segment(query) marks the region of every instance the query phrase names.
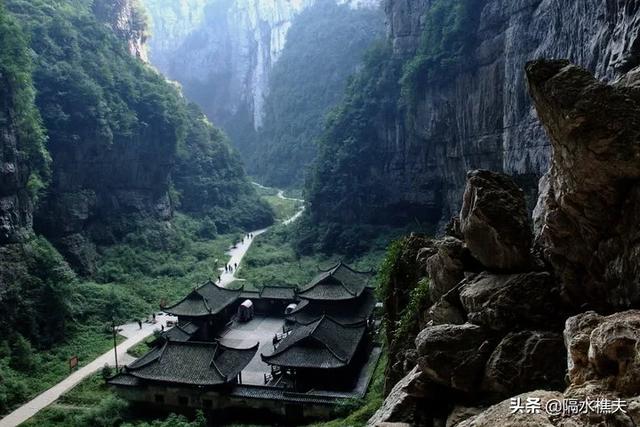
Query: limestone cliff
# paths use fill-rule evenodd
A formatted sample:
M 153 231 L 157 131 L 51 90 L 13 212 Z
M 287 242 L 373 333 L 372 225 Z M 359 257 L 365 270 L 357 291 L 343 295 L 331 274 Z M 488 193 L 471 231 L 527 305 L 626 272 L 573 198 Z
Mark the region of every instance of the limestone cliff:
M 468 172 L 459 218 L 454 218 L 443 240 L 411 238 L 400 247 L 383 292 L 386 305 L 385 319 L 390 353 L 387 374 L 389 396 L 369 424 L 377 426 L 389 422 L 404 422 L 416 426 L 438 425 L 476 427 L 504 425 L 561 426 L 636 426 L 639 420 L 640 371 L 638 353 L 640 313 L 635 308 L 638 302 L 638 190 L 640 186 L 640 156 L 638 152 L 638 122 L 640 114 L 637 68 L 612 85 L 595 79 L 588 71 L 563 60 L 537 60 L 526 65 L 529 90 L 540 120 L 552 143 L 551 166 L 541 183 L 541 194 L 534 215 L 535 229 L 525 206 L 525 193 L 506 175 L 483 170 Z M 610 412 L 592 408 L 581 412 L 561 409 L 551 413 L 545 402 L 551 400 L 622 399 L 624 409 Z M 542 409 L 537 412 L 515 411 L 509 402 L 541 399 Z M 414 290 L 428 282 L 428 296 L 415 313 L 397 307 L 416 307 Z
M 527 61 L 538 58 L 568 58 L 606 81 L 611 81 L 640 62 L 640 17 L 637 12 L 639 2 L 632 0 L 595 1 L 547 0 L 482 0 L 446 2 L 439 0 L 386 0 L 385 5 L 389 37 L 393 49 L 391 64 L 401 64 L 392 81 L 402 81 L 394 94 L 384 94 L 388 98 L 395 95 L 395 112 L 379 111 L 369 125 L 375 129 L 362 138 L 355 137 L 354 149 L 345 154 L 338 141 L 327 149 L 317 166 L 345 164 L 323 172 L 322 180 L 331 191 L 331 207 L 353 199 L 353 189 L 367 182 L 376 183 L 360 194 L 358 211 L 354 212 L 353 203 L 348 203 L 343 216 L 321 201 L 327 194 L 309 195 L 316 204 L 309 209 L 320 220 L 350 224 L 355 217 L 368 222 L 383 221 L 387 223 L 406 217 L 405 222 L 418 220 L 443 223 L 459 210 L 466 173 L 469 169 L 484 168 L 504 172 L 514 177 L 527 193 L 529 209 L 533 209 L 538 178 L 548 169 L 550 151 L 549 140 L 539 124 L 527 93 L 524 66 Z M 412 71 L 419 84 L 407 84 Z M 357 179 L 350 177 L 349 171 L 359 170 Z M 380 104 L 386 100 L 381 97 L 375 101 Z M 340 134 L 341 141 L 351 136 Z M 375 77 L 382 72 L 370 73 Z
M 151 18 L 152 36 L 149 42 L 151 63 L 169 78 L 180 82 L 187 96 L 199 104 L 211 120 L 221 125 L 238 145 L 242 145 L 243 136 L 252 129 L 257 129 L 261 126 L 264 115 L 264 101 L 267 93 L 271 68 L 284 48 L 287 33 L 295 16 L 319 0 L 143 0 Z M 348 3 L 354 7 L 376 7 L 379 0 L 339 0 L 338 3 Z
M 41 123 L 30 114 L 9 110 L 5 113 L 12 122 L 5 126 L 1 116 L 3 175 L 1 223 L 10 237 L 30 228 L 32 213 L 35 232 L 50 240 L 79 273 L 93 273 L 97 255 L 96 246 L 112 244 L 136 229 L 141 220 L 165 221 L 171 219 L 180 193 L 190 191 L 189 185 L 197 181 L 202 194 L 208 191 L 209 197 L 200 196 L 197 203 L 185 203 L 184 213 L 209 217 L 210 222 L 224 225 L 227 229 L 237 227 L 257 228 L 270 223 L 272 214 L 266 205 L 260 201 L 235 154 L 213 126 L 208 123 L 198 128 L 197 124 L 206 121 L 199 110 L 188 105 L 182 94 L 161 75 L 134 55 L 146 29 L 135 1 L 85 1 L 74 7 L 65 1 L 50 7 L 44 0 L 35 1 L 32 8 L 24 9 L 22 1 L 5 1 L 8 11 L 20 22 L 29 22 L 31 56 L 34 60 L 33 81 L 37 94 L 35 102 L 48 138 L 47 151 L 41 146 L 21 147 L 20 129 L 14 123 Z M 37 153 L 51 157 L 51 178 L 45 192 L 40 175 L 34 174 L 44 161 L 36 162 Z M 26 85 L 27 77 L 22 76 L 11 85 Z M 32 201 L 40 196 L 34 213 Z M 178 177 L 191 177 L 186 184 Z M 51 35 L 47 37 L 36 37 L 43 32 Z M 187 147 L 202 147 L 198 152 Z M 23 107 L 26 100 L 16 103 Z M 22 131 L 28 136 L 36 133 Z
M 391 136 L 383 141 L 385 151 L 392 153 L 384 166 L 393 190 L 389 193 L 401 198 L 415 199 L 441 205 L 444 220 L 457 211 L 467 169 L 482 168 L 501 171 L 514 176 L 519 183 L 537 182 L 526 177 L 543 175 L 549 165 L 549 142 L 536 118 L 532 104 L 527 95 L 524 66 L 528 60 L 539 58 L 565 58 L 594 72 L 598 77 L 609 81 L 640 62 L 640 16 L 637 12 L 638 2 L 625 0 L 579 2 L 568 0 L 482 0 L 475 31 L 471 36 L 473 47 L 466 61 L 473 65 L 433 84 L 427 84 L 418 96 L 417 106 L 409 121 L 399 119 L 389 124 L 387 134 Z M 424 23 L 421 19 L 436 0 L 387 0 L 385 7 L 388 17 L 389 32 L 395 54 L 404 57 L 413 55 L 419 45 Z M 434 201 L 429 194 L 436 194 Z
M 148 61 L 147 52 L 148 25 L 146 13 L 141 6 L 139 0 L 120 0 L 110 1 L 98 0 L 93 3 L 93 11 L 96 17 L 107 24 L 116 34 L 126 41 L 131 55 L 144 61 Z

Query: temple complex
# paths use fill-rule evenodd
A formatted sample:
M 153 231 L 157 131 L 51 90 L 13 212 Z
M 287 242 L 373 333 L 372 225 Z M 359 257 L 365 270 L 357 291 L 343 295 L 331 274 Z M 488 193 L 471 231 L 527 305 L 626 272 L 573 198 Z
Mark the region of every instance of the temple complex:
M 240 411 L 246 414 L 252 411 L 291 418 L 322 418 L 330 415 L 334 406 L 342 400 L 363 397 L 380 354 L 380 348 L 375 342 L 373 313 L 376 302 L 371 282 L 372 274 L 355 270 L 341 262 L 329 269 L 321 272 L 311 281 L 300 288 L 268 285 L 257 290 L 229 289 L 210 281 L 196 288 L 181 300 L 161 309 L 179 319 L 172 328 L 162 332 L 149 352 L 124 368 L 107 382 L 122 396 L 136 404 L 181 412 L 198 409 L 220 413 Z

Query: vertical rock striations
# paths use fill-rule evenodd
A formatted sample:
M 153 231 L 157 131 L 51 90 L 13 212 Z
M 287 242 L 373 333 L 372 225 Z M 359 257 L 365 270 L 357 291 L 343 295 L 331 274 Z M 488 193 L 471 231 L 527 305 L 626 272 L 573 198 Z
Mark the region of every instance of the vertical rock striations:
M 533 103 L 552 142 L 551 168 L 541 184 L 542 192 L 536 211 L 536 236 L 533 242 L 523 194 L 508 177 L 485 171 L 469 172 L 459 226 L 452 228 L 454 234 L 412 253 L 433 253 L 433 247 L 452 247 L 447 242 L 462 237 L 458 245 L 468 249 L 475 262 L 461 256 L 464 250 L 449 251 L 447 263 L 437 261 L 443 255 L 436 253 L 425 260 L 416 256 L 416 274 L 425 273 L 432 283 L 461 269 L 464 277 L 436 302 L 439 292 L 431 295 L 433 304 L 427 313 L 451 306 L 462 316 L 439 316 L 446 321 L 436 324 L 420 313 L 414 314 L 422 329 L 416 336 L 416 348 L 389 355 L 389 360 L 404 359 L 404 377 L 402 384 L 420 379 L 422 392 L 407 395 L 406 388 L 394 388 L 380 411 L 370 421 L 370 426 L 388 422 L 412 422 L 415 426 L 432 425 L 472 426 L 523 425 L 637 426 L 640 379 L 638 363 L 640 316 L 638 310 L 628 310 L 638 305 L 638 208 L 637 198 L 640 173 L 638 122 L 640 114 L 636 69 L 613 85 L 596 80 L 589 72 L 566 61 L 540 60 L 529 63 L 526 68 Z M 623 410 L 566 411 L 548 416 L 543 405 L 538 415 L 512 409 L 516 400 L 584 399 L 623 399 Z M 519 272 L 504 273 L 502 262 L 508 249 L 527 254 L 531 262 L 512 267 Z M 390 282 L 383 291 L 391 296 L 415 285 L 415 281 L 406 283 Z M 465 223 L 472 216 L 475 233 L 464 233 Z M 387 318 L 388 335 L 398 330 L 394 319 Z M 432 386 L 442 387 L 436 399 L 429 391 Z M 590 311 L 579 313 L 592 306 L 609 316 Z M 422 374 L 411 369 L 414 360 Z M 487 409 L 474 416 L 480 406 Z
M 104 22 L 120 37 L 126 41 L 131 55 L 144 61 L 148 61 L 147 50 L 148 28 L 147 16 L 141 5 L 140 0 L 116 0 L 112 1 L 98 0 L 93 2 L 93 12 L 98 19 Z
M 527 70 L 532 96 L 540 118 L 549 134 L 553 149 L 553 158 L 537 213 L 539 223 L 544 224 L 538 231 L 537 241 L 544 249 L 544 253 L 563 282 L 567 294 L 573 299 L 597 308 L 625 308 L 640 302 L 639 234 L 637 219 L 640 214 L 640 89 L 619 84 L 611 86 L 597 80 L 588 72 L 565 61 L 538 61 L 528 64 Z
M 169 78 L 180 82 L 188 97 L 200 105 L 211 120 L 223 126 L 240 148 L 244 148 L 251 130 L 257 130 L 262 124 L 271 70 L 284 48 L 288 31 L 295 16 L 319 0 L 143 0 L 151 18 L 152 34 L 149 44 L 151 62 Z M 347 3 L 353 7 L 377 7 L 379 0 L 341 0 L 337 3 Z
M 487 169 L 506 173 L 525 189 L 530 210 L 535 203 L 535 183 L 548 168 L 550 160 L 550 143 L 538 121 L 527 91 L 524 68 L 527 61 L 543 57 L 568 59 L 610 82 L 640 62 L 640 20 L 637 0 L 596 0 L 587 2 L 567 0 L 487 0 L 446 2 L 441 0 L 386 0 L 385 7 L 393 59 L 404 64 L 404 70 L 394 78 L 402 82 L 402 88 L 387 96 L 397 100 L 396 112 L 374 120 L 375 132 L 357 143 L 353 163 L 345 166 L 345 170 L 361 169 L 369 174 L 357 181 L 372 182 L 381 187 L 367 191 L 359 217 L 368 220 L 367 212 L 376 211 L 387 223 L 402 217 L 397 211 L 406 212 L 412 220 L 443 222 L 458 212 L 467 170 Z M 327 186 L 338 188 L 331 202 L 349 199 L 349 190 L 355 183 L 339 190 L 342 178 L 338 172 L 335 179 L 328 178 Z M 345 157 L 332 147 L 325 156 L 321 155 L 318 164 L 335 164 Z M 335 221 L 323 214 L 323 206 L 318 204 L 309 211 L 318 214 L 318 221 Z M 346 215 L 337 222 L 347 223 L 352 219 Z M 360 155 L 365 150 L 372 155 Z

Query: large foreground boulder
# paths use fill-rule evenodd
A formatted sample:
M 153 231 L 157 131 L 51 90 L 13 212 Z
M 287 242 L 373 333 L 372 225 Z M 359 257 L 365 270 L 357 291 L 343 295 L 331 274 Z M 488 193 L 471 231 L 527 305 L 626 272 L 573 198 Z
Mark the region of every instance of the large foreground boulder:
M 432 382 L 463 392 L 471 392 L 478 389 L 486 361 L 493 349 L 492 341 L 484 328 L 467 323 L 462 325 L 441 325 L 428 327 L 421 331 L 416 340 L 419 367 Z
M 615 404 L 610 411 L 598 409 L 594 406 L 592 410 L 577 409 L 574 413 L 566 406 L 571 398 L 576 398 L 575 402 L 578 406 L 588 395 L 594 405 L 598 398 L 612 402 L 618 397 L 610 394 L 598 393 L 594 388 L 587 394 L 574 394 L 573 397 L 559 392 L 540 390 L 512 397 L 493 406 L 478 415 L 459 423 L 454 427 L 617 427 L 634 427 L 638 425 L 638 410 L 636 398 L 624 401 L 625 407 L 619 410 Z
M 385 400 L 382 407 L 376 412 L 366 425 L 380 427 L 387 426 L 393 423 L 406 423 L 410 425 L 420 421 L 421 411 L 419 408 L 429 393 L 426 379 L 423 373 L 416 367 L 395 385 Z
M 526 404 L 528 398 L 535 398 L 541 409 L 545 407 L 548 401 L 553 400 L 561 400 L 564 396 L 559 392 L 553 392 L 541 390 L 517 396 L 494 405 L 478 415 L 470 418 L 456 425 L 455 427 L 552 427 L 556 426 L 552 421 L 552 416 L 548 414 L 543 410 L 533 413 L 527 413 L 525 410 L 513 412 L 513 403 L 520 404 Z
M 566 353 L 561 334 L 552 332 L 530 331 L 512 332 L 504 337 L 490 356 L 485 369 L 483 384 L 483 389 L 491 394 L 502 398 L 534 389 L 543 388 L 551 390 L 561 390 L 565 389 Z
M 460 229 L 466 243 L 472 255 L 486 267 L 491 270 L 522 271 L 530 266 L 531 226 L 525 200 L 524 192 L 519 188 L 511 178 L 505 175 L 485 170 L 478 170 L 469 172 L 460 215 Z
M 559 292 L 559 288 L 550 274 L 546 272 L 533 272 L 517 274 L 496 274 L 485 272 L 468 279 L 460 287 L 460 300 L 468 316 L 469 322 L 480 325 L 493 330 L 507 330 L 519 327 L 532 327 L 540 326 L 544 329 L 551 329 L 556 325 L 558 330 L 562 330 L 563 309 Z
M 573 385 L 579 385 L 591 380 L 600 380 L 608 388 L 627 396 L 640 395 L 640 310 L 630 310 L 605 317 L 589 312 L 567 319 L 564 335 L 569 359 L 569 376 Z
M 588 71 L 564 61 L 539 60 L 529 63 L 526 68 L 530 91 L 538 114 L 550 137 L 554 153 L 550 170 L 541 188 L 542 192 L 536 211 L 537 243 L 542 247 L 545 256 L 562 280 L 565 291 L 578 306 L 587 305 L 608 310 L 629 307 L 640 302 L 640 229 L 637 222 L 640 212 L 640 88 L 608 85 L 595 79 Z
M 463 242 L 454 237 L 448 236 L 434 243 L 437 253 L 427 259 L 427 272 L 431 280 L 429 290 L 432 300 L 437 300 L 456 286 L 460 281 L 464 279 L 465 267 L 465 260 L 470 258 L 468 251 Z

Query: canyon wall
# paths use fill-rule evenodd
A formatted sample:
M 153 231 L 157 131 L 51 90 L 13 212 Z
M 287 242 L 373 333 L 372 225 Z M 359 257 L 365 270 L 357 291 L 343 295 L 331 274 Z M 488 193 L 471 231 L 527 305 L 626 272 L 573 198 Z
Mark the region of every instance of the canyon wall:
M 367 65 L 347 94 L 338 118 L 327 126 L 309 188 L 310 212 L 313 223 L 336 223 L 347 229 L 355 223 L 378 224 L 398 224 L 415 223 L 444 225 L 459 209 L 467 171 L 480 168 L 503 172 L 513 176 L 526 193 L 529 211 L 535 204 L 538 180 L 548 168 L 551 150 L 528 97 L 524 71 L 525 62 L 538 58 L 566 58 L 584 67 L 606 81 L 613 81 L 640 61 L 638 38 L 640 23 L 637 0 L 577 2 L 565 0 L 479 0 L 446 2 L 442 0 L 388 0 L 384 3 L 390 46 Z
M 110 27 L 115 33 L 126 41 L 131 55 L 144 61 L 148 61 L 147 49 L 148 27 L 147 16 L 139 1 L 140 0 L 115 0 L 111 2 L 97 1 L 92 5 L 95 16 Z
M 149 42 L 151 63 L 170 79 L 178 81 L 182 86 L 187 97 L 200 105 L 211 120 L 220 125 L 229 133 L 233 142 L 242 149 L 249 141 L 251 132 L 262 126 L 271 69 L 284 48 L 287 33 L 295 16 L 319 0 L 143 0 L 151 18 L 152 36 Z M 354 7 L 377 7 L 380 0 L 341 0 L 337 3 L 347 3 Z
M 604 0 L 585 2 L 566 0 L 482 0 L 472 40 L 473 47 L 465 61 L 473 65 L 433 84 L 427 83 L 417 98 L 417 105 L 409 120 L 401 116 L 388 123 L 381 130 L 380 150 L 388 154 L 381 170 L 389 184 L 388 194 L 395 200 L 442 207 L 442 218 L 446 219 L 458 210 L 467 170 L 485 168 L 513 175 L 520 184 L 531 189 L 549 166 L 550 147 L 527 94 L 524 67 L 528 60 L 539 58 L 565 58 L 594 72 L 597 77 L 611 81 L 640 62 L 640 16 L 637 12 L 640 2 L 632 0 Z M 385 7 L 394 55 L 401 58 L 411 58 L 419 48 L 424 27 L 424 15 L 438 1 L 426 0 L 387 0 Z

